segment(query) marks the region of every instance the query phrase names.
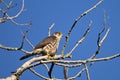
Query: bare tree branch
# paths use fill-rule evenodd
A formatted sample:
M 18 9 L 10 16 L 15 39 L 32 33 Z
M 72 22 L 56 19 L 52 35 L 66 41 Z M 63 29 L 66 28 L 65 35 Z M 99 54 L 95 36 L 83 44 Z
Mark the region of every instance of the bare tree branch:
M 90 30 L 91 24 L 92 26 L 92 21 L 90 21 L 90 22 L 87 29 L 83 35 L 80 39 L 81 40 L 77 41 L 75 45 L 68 54 L 65 55 L 65 57 L 68 56 L 68 57 L 72 56 L 73 51 L 80 45 L 78 44 L 81 44 L 86 37 Z
M 76 75 L 68 78 L 68 80 L 72 80 L 76 78 L 81 76 L 84 71 L 86 70 L 85 67 L 79 71 Z M 92 65 L 92 62 L 88 67 L 89 69 Z
M 21 26 L 30 26 L 31 24 L 31 22 L 22 24 L 20 23 L 18 23 L 12 19 L 9 20 L 16 25 Z
M 21 15 L 24 10 L 24 0 L 22 0 L 22 5 L 20 10 L 17 14 L 13 16 L 9 16 L 8 12 L 11 8 L 16 7 L 12 5 L 13 1 L 14 0 L 9 0 L 11 1 L 7 4 L 4 0 L 2 0 L 2 2 L 6 7 L 6 9 L 4 11 L 1 7 L 0 9 L 0 13 L 1 11 L 3 13 L 3 17 L 1 18 L 0 19 L 0 23 L 3 23 L 7 21 L 8 20 L 15 24 L 19 26 L 30 26 L 31 24 L 31 22 L 24 24 L 17 23 L 14 19 L 19 17 L 20 15 L 20 13 Z
M 34 50 L 35 47 L 34 46 L 27 37 L 26 35 L 25 39 L 28 43 Z M 24 34 L 21 30 L 21 32 L 23 35 L 24 37 Z
M 40 60 L 48 58 L 46 57 L 48 56 L 43 56 L 34 58 L 29 61 L 32 61 L 31 64 L 29 67 L 33 67 L 38 65 L 39 64 L 48 63 L 55 62 L 53 63 L 58 63 L 71 64 L 85 64 L 91 62 L 95 62 L 102 61 L 111 60 L 115 58 L 120 57 L 120 53 L 116 54 L 115 55 L 103 58 L 99 58 L 93 59 L 92 58 L 84 60 L 55 60 L 63 57 L 60 55 L 56 55 L 53 60 L 40 61 Z M 32 63 L 33 62 L 35 61 L 35 63 Z M 36 62 L 39 61 L 41 62 Z M 37 64 L 36 65 L 36 63 L 37 63 Z
M 52 78 L 52 72 L 55 64 L 52 62 L 49 70 L 48 71 L 49 78 Z
M 16 15 L 11 17 L 11 19 L 16 18 L 23 12 L 24 8 L 24 0 L 22 0 L 22 5 L 20 10 Z
M 0 44 L 0 48 L 3 49 L 10 51 L 16 51 L 19 50 L 24 51 L 26 50 L 22 49 L 24 45 L 24 40 L 26 36 L 26 35 L 29 31 L 31 29 L 27 29 L 23 35 L 20 47 L 12 48 L 14 47 L 8 47 Z
M 52 35 L 51 34 L 51 29 L 54 27 L 55 23 L 51 23 L 53 24 L 48 28 L 48 36 Z
M 68 78 L 68 67 L 64 67 L 63 71 L 64 69 L 64 79 L 67 80 Z
M 109 57 L 103 58 L 94 59 L 82 60 L 53 60 L 41 61 L 40 64 L 46 63 L 50 63 L 53 62 L 58 63 L 71 64 L 77 64 L 81 63 L 85 64 L 89 62 L 94 62 L 103 61 L 110 60 L 115 58 L 120 57 L 120 53 L 117 54 Z M 42 60 L 47 59 L 48 56 L 42 56 L 40 57 L 32 58 L 32 59 L 26 62 L 19 68 L 17 70 L 13 75 L 17 77 L 18 78 L 14 80 L 17 80 L 23 72 L 29 68 L 37 66 L 39 64 L 35 65 L 30 65 L 35 63 L 32 63 L 38 61 Z M 62 58 L 62 56 L 60 55 L 56 55 L 55 58 L 56 59 Z M 79 74 L 81 72 L 80 70 Z
M 24 71 L 29 70 L 37 76 L 43 79 L 48 80 L 67 80 L 72 80 L 76 79 L 76 78 L 81 76 L 84 71 L 86 71 L 86 74 L 87 80 L 90 80 L 90 76 L 89 69 L 95 62 L 104 61 L 115 59 L 115 58 L 120 57 L 120 53 L 116 54 L 115 55 L 101 58 L 96 58 L 96 57 L 100 51 L 100 49 L 110 30 L 109 27 L 105 34 L 104 34 L 102 38 L 101 35 L 105 32 L 106 26 L 106 15 L 104 12 L 104 21 L 103 25 L 104 25 L 103 29 L 98 33 L 97 45 L 97 49 L 95 53 L 89 58 L 84 60 L 80 60 L 64 59 L 66 58 L 70 58 L 72 56 L 73 52 L 85 39 L 90 30 L 90 27 L 92 23 L 92 21 L 90 21 L 90 22 L 87 29 L 80 39 L 79 39 L 70 51 L 65 55 L 64 54 L 65 51 L 68 44 L 69 38 L 72 31 L 75 27 L 75 26 L 79 21 L 82 17 L 86 15 L 93 10 L 104 1 L 102 0 L 100 0 L 100 1 L 77 17 L 70 28 L 66 36 L 66 40 L 64 44 L 60 55 L 55 55 L 53 59 L 48 59 L 49 56 L 47 55 L 36 57 L 34 57 L 31 59 L 22 64 L 15 72 L 11 74 L 12 75 L 6 78 L 1 78 L 0 80 L 19 80 L 21 76 Z M 13 0 L 10 0 L 8 4 L 5 1 L 1 0 L 0 2 L 4 4 L 6 7 L 6 9 L 4 11 L 1 7 L 0 10 L 0 12 L 3 13 L 3 17 L 0 18 L 0 23 L 7 22 L 5 21 L 9 20 L 15 24 L 21 26 L 30 25 L 31 23 L 24 24 L 20 24 L 13 20 L 18 17 L 20 16 L 24 9 L 24 0 L 22 0 L 22 5 L 20 11 L 14 16 L 9 16 L 7 12 L 13 7 Z M 34 48 L 34 47 L 27 37 L 27 34 L 29 30 L 28 28 L 24 33 L 22 32 L 23 35 L 20 47 L 14 47 L 16 48 L 4 46 L 0 44 L 0 48 L 5 50 L 14 51 L 20 50 L 21 51 L 25 53 L 33 53 L 31 52 L 33 51 L 29 52 L 23 49 L 25 39 L 31 47 Z M 52 72 L 54 68 L 54 65 L 63 67 L 64 77 L 63 79 L 57 78 L 53 78 L 52 76 Z M 44 76 L 39 73 L 32 68 L 37 66 L 39 65 L 43 65 L 47 69 L 48 75 L 46 76 Z M 78 67 L 82 68 L 76 74 L 71 76 L 71 77 L 67 74 L 69 74 L 68 68 L 69 70 L 75 68 Z M 51 31 L 55 24 L 53 23 L 48 29 L 48 36 L 52 35 L 51 34 Z M 46 65 L 49 63 L 52 63 L 50 68 Z
M 94 5 L 94 6 L 84 12 L 77 18 L 76 18 L 71 27 L 67 34 L 65 43 L 64 44 L 62 49 L 61 54 L 64 55 L 64 52 L 67 46 L 70 35 L 73 29 L 77 23 L 82 17 L 86 15 L 94 9 L 101 4 L 104 0 L 100 0 L 99 2 Z
M 46 80 L 48 80 L 50 79 L 36 72 L 34 69 L 30 68 L 29 70 L 39 77 Z
M 103 22 L 103 29 L 101 30 L 101 32 L 98 33 L 97 46 L 98 48 L 97 48 L 96 52 L 91 56 L 91 58 L 95 58 L 96 56 L 99 52 L 100 51 L 101 47 L 105 39 L 105 40 L 110 30 L 110 27 L 105 34 L 102 39 L 101 39 L 101 34 L 105 31 L 106 28 L 106 13 L 104 12 L 104 22 Z M 101 39 L 101 40 L 100 39 Z
M 83 64 L 82 63 L 78 64 L 69 64 L 59 63 L 55 63 L 56 65 L 66 67 L 70 68 L 79 67 Z
M 84 65 L 86 72 L 87 80 L 90 80 L 90 77 L 88 69 L 87 64 L 84 64 Z

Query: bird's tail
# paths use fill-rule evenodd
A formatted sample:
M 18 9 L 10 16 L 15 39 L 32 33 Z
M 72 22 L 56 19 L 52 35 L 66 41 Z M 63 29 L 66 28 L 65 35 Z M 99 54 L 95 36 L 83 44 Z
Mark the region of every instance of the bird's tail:
M 34 55 L 40 54 L 42 51 L 42 49 L 37 49 L 35 50 L 34 50 L 28 54 L 20 58 L 20 60 L 21 60 L 25 59 Z
M 32 56 L 32 54 L 28 54 L 24 56 L 19 59 L 22 60 L 27 58 L 31 56 Z

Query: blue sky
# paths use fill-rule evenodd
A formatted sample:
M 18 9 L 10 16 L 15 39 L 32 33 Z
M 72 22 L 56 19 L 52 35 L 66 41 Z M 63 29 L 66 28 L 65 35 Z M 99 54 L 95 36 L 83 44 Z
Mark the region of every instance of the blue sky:
M 45 37 L 48 35 L 48 27 L 53 23 L 55 23 L 55 25 L 51 32 L 52 33 L 56 31 L 58 31 L 62 32 L 64 36 L 61 41 L 58 52 L 59 54 L 61 50 L 65 40 L 65 36 L 74 21 L 78 16 L 98 2 L 100 0 L 58 0 L 60 1 L 52 0 L 35 0 L 37 1 L 29 0 L 30 1 L 25 0 L 25 9 L 23 13 L 18 18 L 14 19 L 19 23 L 26 23 L 30 21 L 33 23 L 31 29 L 27 35 L 28 39 L 35 45 Z M 112 56 L 113 55 L 120 52 L 120 35 L 119 37 L 120 31 L 120 18 L 119 13 L 120 15 L 119 5 L 120 1 L 119 0 L 115 1 L 114 0 L 108 1 L 110 0 L 104 0 L 104 2 L 94 10 L 82 18 L 78 23 L 72 32 L 70 38 L 67 48 L 65 52 L 66 53 L 70 51 L 76 42 L 78 40 L 79 40 L 83 33 L 86 29 L 91 19 L 93 22 L 90 32 L 84 42 L 74 51 L 72 60 L 73 59 L 86 59 L 88 58 L 96 51 L 97 47 L 96 43 L 97 39 L 97 35 L 98 33 L 102 28 L 103 27 L 104 11 L 105 9 L 107 16 L 107 28 L 110 28 L 110 32 L 102 46 L 100 53 L 97 57 L 97 58 L 102 57 Z M 120 75 L 120 68 L 119 70 L 120 64 L 120 58 L 116 58 L 116 59 L 108 61 L 102 62 L 98 62 L 96 63 L 89 69 L 91 80 L 119 80 L 120 78 L 119 73 Z M 7 46 L 16 47 L 20 45 L 22 37 L 21 31 L 25 31 L 26 27 L 17 26 L 9 21 L 5 22 L 7 23 L 0 24 L 0 44 Z M 7 51 L 0 49 L 0 77 L 6 77 L 10 75 L 11 74 L 10 72 L 14 71 L 23 64 L 26 60 L 22 61 L 19 61 L 19 58 L 25 54 L 19 51 Z M 23 73 L 21 80 L 27 80 L 29 79 L 34 80 L 38 80 L 39 78 L 29 71 L 28 70 Z M 21 6 L 21 0 L 17 1 L 13 3 L 18 3 L 17 7 L 12 9 L 9 11 L 9 15 L 15 15 L 19 10 Z M 55 77 L 62 78 L 62 68 L 58 67 L 55 67 L 53 76 Z M 43 66 L 38 66 L 36 69 L 42 74 L 46 75 L 47 74 L 44 70 Z M 24 49 L 31 51 L 32 49 L 27 42 L 25 42 Z M 71 76 L 76 73 L 76 71 L 80 70 L 80 68 L 76 68 L 75 70 L 71 70 L 69 76 Z M 77 80 L 87 80 L 84 72 L 83 74 L 80 78 L 74 79 Z M 1 3 L 0 7 L 4 7 Z M 0 15 L 1 17 L 1 12 Z

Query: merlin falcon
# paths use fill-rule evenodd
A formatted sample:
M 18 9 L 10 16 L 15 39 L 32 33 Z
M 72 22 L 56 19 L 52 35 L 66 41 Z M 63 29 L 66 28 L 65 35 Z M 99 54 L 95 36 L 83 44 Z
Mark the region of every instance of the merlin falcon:
M 51 57 L 54 56 L 57 51 L 59 45 L 60 39 L 61 39 L 63 34 L 60 32 L 56 32 L 51 36 L 49 36 L 39 43 L 31 52 L 24 56 L 19 59 L 21 60 L 25 59 L 34 55 L 39 55 L 39 54 L 51 56 Z

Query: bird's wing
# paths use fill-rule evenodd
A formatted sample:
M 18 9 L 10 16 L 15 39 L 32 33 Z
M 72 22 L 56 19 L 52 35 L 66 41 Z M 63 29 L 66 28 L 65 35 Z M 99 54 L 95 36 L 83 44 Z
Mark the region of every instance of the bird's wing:
M 48 44 L 55 41 L 56 39 L 56 37 L 54 36 L 50 36 L 46 38 L 38 44 L 35 48 L 35 49 L 42 48 Z

